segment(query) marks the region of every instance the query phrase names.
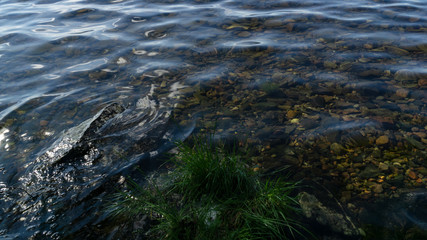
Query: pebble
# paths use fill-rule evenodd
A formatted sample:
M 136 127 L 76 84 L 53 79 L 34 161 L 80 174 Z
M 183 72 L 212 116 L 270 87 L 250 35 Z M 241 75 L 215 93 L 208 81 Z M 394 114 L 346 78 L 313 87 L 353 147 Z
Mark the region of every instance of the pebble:
M 368 49 L 372 49 L 373 47 L 373 45 L 368 43 L 366 43 L 365 45 L 364 43 L 364 48 Z
M 407 173 L 410 178 L 414 180 L 418 178 L 417 177 L 416 173 L 410 170 L 409 169 Z
M 418 86 L 423 87 L 423 86 L 427 86 L 427 79 L 419 79 L 418 82 Z
M 423 132 L 414 132 L 413 134 L 421 138 L 427 138 L 427 133 Z
M 294 124 L 298 124 L 299 123 L 299 119 L 297 118 L 295 118 L 291 120 L 291 123 Z
M 332 143 L 330 147 L 330 150 L 337 154 L 341 154 L 343 153 L 345 149 L 344 148 L 341 144 L 334 142 L 336 143 Z
M 409 90 L 401 88 L 396 91 L 396 95 L 402 98 L 406 98 L 409 94 Z
M 317 125 L 317 121 L 313 120 L 314 119 L 304 118 L 306 119 L 302 119 L 301 122 L 302 127 L 304 127 L 306 129 L 311 129 L 316 127 Z
M 395 80 L 400 81 L 407 81 L 416 80 L 416 75 L 411 71 L 406 69 L 402 69 L 402 70 L 397 71 L 394 76 Z
M 295 24 L 293 23 L 289 23 L 285 25 L 287 30 L 287 31 L 291 32 L 293 29 Z
M 242 31 L 244 32 L 241 32 L 237 35 L 240 37 L 247 37 L 251 36 L 251 33 L 247 31 Z
M 391 52 L 398 55 L 402 55 L 404 56 L 409 54 L 409 52 L 407 50 L 393 46 L 386 46 L 386 49 Z
M 264 23 L 265 26 L 268 27 L 278 27 L 282 25 L 282 22 L 277 20 L 271 19 L 270 20 L 266 20 Z
M 324 67 L 333 69 L 337 68 L 337 64 L 334 62 L 329 61 L 325 61 L 324 63 Z
M 280 72 L 276 72 L 272 75 L 272 79 L 275 81 L 277 81 L 281 80 L 284 76 L 284 74 Z
M 389 138 L 387 136 L 383 135 L 376 139 L 376 144 L 379 145 L 383 145 L 389 143 Z
M 381 184 L 373 184 L 371 187 L 371 189 L 374 191 L 372 192 L 379 193 L 383 192 L 383 188 Z
M 161 88 L 165 88 L 167 86 L 166 81 L 162 81 L 160 86 Z
M 382 171 L 386 171 L 390 168 L 389 167 L 388 165 L 384 163 L 380 163 L 379 165 L 379 169 Z
M 295 118 L 298 114 L 298 112 L 294 110 L 288 110 L 286 114 L 287 118 L 291 119 Z

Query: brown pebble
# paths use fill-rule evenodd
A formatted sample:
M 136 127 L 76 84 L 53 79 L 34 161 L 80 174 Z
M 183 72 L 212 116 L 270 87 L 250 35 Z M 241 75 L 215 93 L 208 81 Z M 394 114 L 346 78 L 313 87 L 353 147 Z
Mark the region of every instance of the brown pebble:
M 418 86 L 422 87 L 423 86 L 427 86 L 427 79 L 419 79 L 418 82 Z
M 325 61 L 324 63 L 324 67 L 328 68 L 332 68 L 333 69 L 337 67 L 337 64 L 335 62 L 329 61 Z
M 368 49 L 372 49 L 373 47 L 373 45 L 368 43 L 366 44 L 364 44 L 364 48 Z
M 242 31 L 244 32 L 241 32 L 237 35 L 240 37 L 247 37 L 251 36 L 251 33 L 247 31 Z
M 298 114 L 298 112 L 294 110 L 289 110 L 286 114 L 287 118 L 291 119 L 296 117 Z
M 381 184 L 375 184 L 371 186 L 371 187 L 373 191 L 373 192 L 378 193 L 379 193 L 383 192 L 383 188 Z
M 39 126 L 44 126 L 48 125 L 49 122 L 45 120 L 41 120 L 39 124 L 41 125 Z
M 379 145 L 383 145 L 388 143 L 389 142 L 389 138 L 387 136 L 383 135 L 376 139 L 376 144 Z
M 270 19 L 271 20 L 266 20 L 264 23 L 265 26 L 268 27 L 278 27 L 282 25 L 283 24 L 282 22 L 278 20 Z
M 285 26 L 287 30 L 287 31 L 291 32 L 292 31 L 295 24 L 293 23 L 287 23 L 289 24 L 285 24 L 287 25 Z
M 412 134 L 416 135 L 421 138 L 427 138 L 427 133 L 423 132 L 415 132 Z
M 396 91 L 396 95 L 402 98 L 406 98 L 409 94 L 409 90 L 402 88 L 401 88 Z
M 410 170 L 408 172 L 408 176 L 412 179 L 417 179 L 417 177 L 416 173 Z

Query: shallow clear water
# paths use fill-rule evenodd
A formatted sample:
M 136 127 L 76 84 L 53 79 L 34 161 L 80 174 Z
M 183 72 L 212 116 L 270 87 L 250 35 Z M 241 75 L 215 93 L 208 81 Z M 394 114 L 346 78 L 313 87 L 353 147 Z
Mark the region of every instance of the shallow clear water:
M 236 139 L 244 146 L 249 146 L 249 152 L 255 167 L 268 171 L 290 164 L 299 169 L 296 177 L 315 181 L 330 189 L 334 196 L 364 221 L 367 207 L 360 203 L 384 201 L 406 213 L 414 212 L 415 206 L 409 209 L 401 198 L 412 192 L 425 193 L 427 177 L 426 148 L 427 142 L 427 5 L 425 1 L 408 0 L 404 1 L 314 1 L 125 1 L 37 1 L 0 1 L 0 191 L 3 196 L 0 201 L 0 236 L 22 238 L 31 236 L 56 238 L 78 231 L 103 218 L 99 211 L 103 199 L 122 171 L 154 157 L 171 147 L 170 141 L 184 138 L 191 132 L 216 130 L 217 136 L 224 139 Z M 404 214 L 405 226 L 426 226 L 419 216 Z M 100 121 L 101 114 L 110 108 L 114 102 L 123 107 Z

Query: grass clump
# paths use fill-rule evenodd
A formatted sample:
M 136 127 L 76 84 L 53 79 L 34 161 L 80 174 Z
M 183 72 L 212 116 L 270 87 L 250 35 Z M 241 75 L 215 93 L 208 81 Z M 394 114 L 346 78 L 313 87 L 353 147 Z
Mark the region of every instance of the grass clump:
M 199 138 L 195 140 L 193 146 L 187 145 L 182 143 L 178 145 L 178 152 L 173 161 L 177 167 L 174 173 L 176 177 L 176 182 L 177 190 L 185 194 L 185 197 L 189 199 L 198 199 L 203 196 L 207 196 L 216 200 L 225 200 L 231 198 L 245 198 L 253 197 L 258 190 L 257 180 L 254 174 L 238 156 L 234 154 L 225 154 L 224 148 L 207 142 Z
M 118 194 L 116 199 L 111 206 L 113 215 L 130 217 L 140 214 L 147 214 L 152 221 L 148 236 L 153 239 L 177 239 L 181 240 L 198 239 L 202 240 L 219 239 L 289 239 L 305 237 L 301 231 L 307 231 L 294 220 L 297 212 L 297 200 L 291 194 L 295 187 L 295 183 L 286 182 L 279 178 L 264 180 L 250 169 L 247 163 L 236 154 L 226 153 L 223 147 L 213 144 L 209 141 L 200 138 L 195 140 L 191 146 L 183 143 L 178 143 L 178 152 L 172 160 L 176 167 L 173 172 L 167 175 L 168 183 L 160 183 L 156 180 L 152 180 L 143 187 L 130 180 L 131 191 Z

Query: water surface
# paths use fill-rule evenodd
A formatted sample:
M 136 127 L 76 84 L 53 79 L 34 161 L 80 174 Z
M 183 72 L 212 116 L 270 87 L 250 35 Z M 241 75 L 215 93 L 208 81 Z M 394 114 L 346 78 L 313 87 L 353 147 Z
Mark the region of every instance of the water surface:
M 381 227 L 398 227 L 403 236 L 412 229 L 425 229 L 426 223 L 418 213 L 427 210 L 419 201 L 426 198 L 427 92 L 427 4 L 423 1 L 410 0 L 400 1 L 363 0 L 347 1 L 235 1 L 229 0 L 207 1 L 141 1 L 121 0 L 105 1 L 5 0 L 0 2 L 0 191 L 3 196 L 0 201 L 0 237 L 15 239 L 61 238 L 81 232 L 105 218 L 101 209 L 105 196 L 117 189 L 126 170 L 142 163 L 148 168 L 160 153 L 170 149 L 174 140 L 183 139 L 191 133 L 215 130 L 219 139 L 238 139 L 241 146 L 247 146 L 256 170 L 270 171 L 289 164 L 298 169 L 295 178 L 314 181 L 327 188 L 360 222 Z M 372 203 L 380 201 L 386 207 L 371 215 L 366 214 Z M 403 220 L 393 221 L 390 226 L 380 223 L 391 216 Z M 408 193 L 418 196 L 408 203 Z

